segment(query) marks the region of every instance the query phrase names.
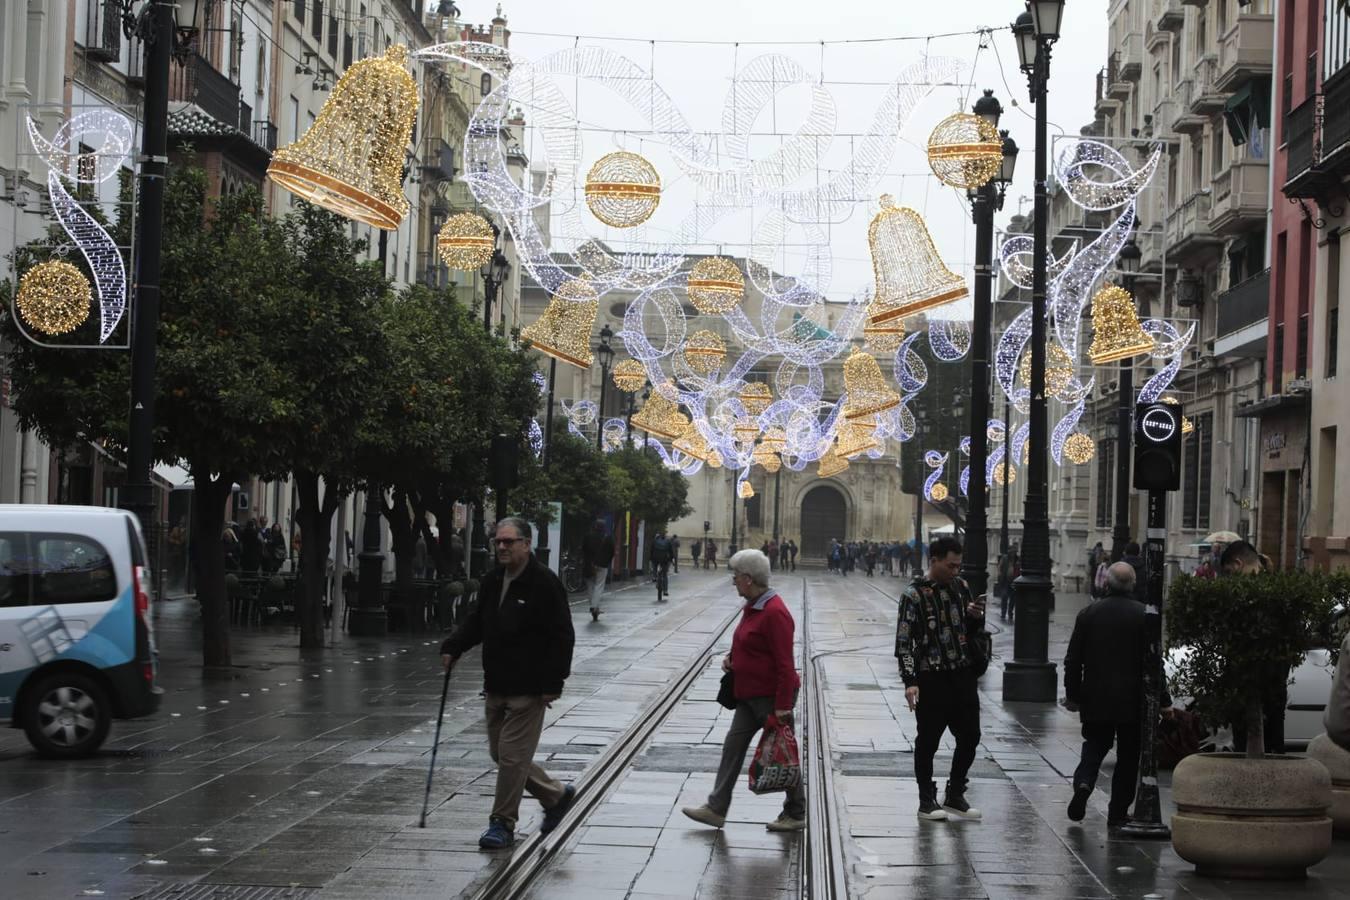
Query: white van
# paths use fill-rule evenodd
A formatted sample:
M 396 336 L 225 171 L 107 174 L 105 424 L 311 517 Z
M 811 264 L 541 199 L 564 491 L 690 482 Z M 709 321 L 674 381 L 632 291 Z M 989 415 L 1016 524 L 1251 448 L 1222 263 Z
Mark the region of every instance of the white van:
M 0 504 L 0 720 L 8 716 L 43 756 L 70 758 L 93 754 L 106 738 L 112 719 L 145 716 L 157 710 L 163 691 L 156 685 L 157 663 L 150 609 L 148 556 L 137 519 L 128 511 L 99 507 Z

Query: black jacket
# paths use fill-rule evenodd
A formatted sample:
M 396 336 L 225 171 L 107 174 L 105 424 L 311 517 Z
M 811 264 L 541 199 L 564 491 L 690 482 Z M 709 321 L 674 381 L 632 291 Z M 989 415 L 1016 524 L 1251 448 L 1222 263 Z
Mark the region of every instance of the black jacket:
M 512 696 L 561 694 L 565 679 L 569 676 L 575 637 L 566 591 L 561 580 L 532 556 L 522 573 L 510 583 L 502 598 L 503 569 L 497 566 L 483 578 L 477 602 L 464 621 L 442 644 L 440 653 L 456 656 L 481 643 L 485 690 L 490 693 Z
M 1141 555 L 1124 554 L 1120 560 L 1132 566 L 1135 572 L 1136 579 L 1134 593 L 1134 599 L 1141 603 L 1146 603 L 1148 586 L 1146 571 L 1146 559 Z
M 607 533 L 591 532 L 583 542 L 583 563 L 588 566 L 596 568 L 608 568 L 612 566 L 615 553 L 615 544 L 613 538 Z
M 1094 602 L 1078 614 L 1064 661 L 1064 682 L 1067 699 L 1079 706 L 1081 721 L 1126 723 L 1140 721 L 1143 696 L 1143 659 L 1146 643 L 1144 607 L 1128 595 L 1114 594 Z M 1164 685 L 1161 694 L 1161 706 L 1170 706 L 1171 702 Z

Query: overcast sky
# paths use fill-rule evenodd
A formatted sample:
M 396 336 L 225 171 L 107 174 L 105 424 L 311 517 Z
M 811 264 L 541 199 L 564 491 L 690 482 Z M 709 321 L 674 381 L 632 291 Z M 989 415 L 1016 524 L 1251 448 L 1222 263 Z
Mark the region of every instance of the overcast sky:
M 923 212 L 942 256 L 951 268 L 969 277 L 974 255 L 973 232 L 964 195 L 942 185 L 928 170 L 923 148 L 934 125 L 965 103 L 967 109 L 985 87 L 994 89 L 1005 110 L 1001 127 L 1009 129 L 1022 151 L 1000 225 L 1022 205 L 1029 212 L 1032 190 L 1033 112 L 1008 25 L 1022 9 L 1015 0 L 944 0 L 845 0 L 837 5 L 799 0 L 686 0 L 678 5 L 611 0 L 560 3 L 555 0 L 510 0 L 502 7 L 512 33 L 511 50 L 532 60 L 579 43 L 607 47 L 654 71 L 658 83 L 672 96 L 695 132 L 720 132 L 723 101 L 733 85 L 732 73 L 761 53 L 788 55 L 825 84 L 837 105 L 837 138 L 821 167 L 838 169 L 851 155 L 850 135 L 865 134 L 890 82 L 925 53 L 964 59 L 963 87 L 937 87 L 902 128 L 899 145 L 878 189 Z M 567 89 L 580 106 L 583 173 L 595 159 L 617 148 L 632 149 L 648 157 L 663 175 L 663 202 L 643 235 L 648 242 L 673 237 L 697 196 L 658 141 L 635 136 L 642 129 L 638 117 L 600 88 Z M 1070 0 L 1066 5 L 1063 37 L 1055 48 L 1049 114 L 1052 125 L 1072 135 L 1092 120 L 1095 74 L 1106 61 L 1106 3 Z M 873 283 L 865 232 L 876 202 L 873 196 L 847 219 L 828 228 L 835 270 L 827 296 L 838 301 Z M 809 105 L 808 89 L 799 85 L 788 89 L 755 121 L 751 155 L 770 154 L 803 118 Z M 706 239 L 741 257 L 761 211 L 720 225 Z M 999 28 L 984 50 L 977 35 L 891 42 L 868 39 L 969 31 L 984 26 Z M 802 260 L 804 234 L 790 231 L 776 262 L 789 274 Z M 496 5 L 460 0 L 462 22 L 487 23 Z M 625 235 L 582 215 L 595 236 L 618 243 Z M 546 157 L 538 140 L 526 140 L 534 160 Z

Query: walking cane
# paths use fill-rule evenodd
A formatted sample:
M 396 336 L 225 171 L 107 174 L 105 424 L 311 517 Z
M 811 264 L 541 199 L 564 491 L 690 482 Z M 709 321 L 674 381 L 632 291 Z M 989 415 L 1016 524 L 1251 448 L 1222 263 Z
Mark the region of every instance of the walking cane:
M 431 758 L 425 789 L 423 806 L 419 823 L 419 828 L 425 829 L 432 786 L 436 757 L 439 744 L 439 739 L 451 672 L 453 665 L 446 666 L 441 698 L 434 736 Z

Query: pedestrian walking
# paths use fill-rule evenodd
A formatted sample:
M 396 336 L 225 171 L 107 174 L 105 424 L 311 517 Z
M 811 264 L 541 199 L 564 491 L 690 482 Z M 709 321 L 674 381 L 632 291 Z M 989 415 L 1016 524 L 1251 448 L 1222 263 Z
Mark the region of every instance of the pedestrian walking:
M 696 539 L 691 542 L 691 553 L 694 567 L 697 571 L 699 567 L 701 554 L 704 541 L 700 539 Z
M 670 536 L 671 554 L 671 564 L 675 573 L 679 573 L 679 556 L 681 544 L 680 538 L 676 535 Z
M 654 580 L 663 585 L 668 585 L 668 571 L 674 555 L 672 544 L 663 532 L 657 532 L 654 538 L 650 555 L 653 571 Z M 658 602 L 664 602 L 663 590 L 668 592 L 668 587 L 664 588 L 658 586 Z
M 593 622 L 597 621 L 602 611 L 601 602 L 615 553 L 615 546 L 612 535 L 608 531 L 603 520 L 596 520 L 590 533 L 582 543 L 583 568 L 590 582 L 590 602 L 589 607 Z
M 522 795 L 526 790 L 546 809 L 540 833 L 550 833 L 572 805 L 575 789 L 552 778 L 533 761 L 548 706 L 560 696 L 571 666 L 574 633 L 566 589 L 558 577 L 531 554 L 531 526 L 521 518 L 509 517 L 498 522 L 493 541 L 498 566 L 483 577 L 479 593 L 480 602 L 471 606 L 464 620 L 441 646 L 442 665 L 452 666 L 464 652 L 481 643 L 483 651 L 485 713 L 490 757 L 498 764 L 495 798 L 487 830 L 479 837 L 481 849 L 499 849 L 512 846 Z
M 1140 545 L 1136 542 L 1128 542 L 1122 560 L 1130 565 L 1134 570 L 1136 576 L 1135 580 L 1134 597 L 1141 604 L 1146 602 L 1146 589 L 1147 583 L 1146 562 L 1141 553 Z
M 958 539 L 943 536 L 931 542 L 928 573 L 916 576 L 901 594 L 895 645 L 908 708 L 916 713 L 918 732 L 914 749 L 914 767 L 920 795 L 918 817 L 924 820 L 942 820 L 951 816 L 978 820 L 982 814 L 966 800 L 967 776 L 981 736 L 979 700 L 970 637 L 983 628 L 985 597 L 972 598 L 967 584 L 959 576 L 963 549 Z M 943 801 L 939 806 L 933 774 L 933 759 L 945 730 L 950 730 L 956 743 Z
M 780 723 L 791 724 L 796 697 L 800 684 L 793 653 L 794 621 L 782 598 L 769 587 L 770 571 L 768 558 L 760 551 L 749 549 L 734 554 L 729 561 L 736 593 L 744 602 L 741 619 L 734 631 L 730 654 L 723 661 L 723 671 L 732 673 L 736 708 L 732 723 L 724 741 L 722 755 L 713 790 L 703 806 L 682 808 L 682 812 L 693 820 L 719 828 L 724 825 L 736 782 L 740 779 L 751 740 L 764 728 L 771 713 Z M 771 832 L 802 831 L 806 825 L 805 793 L 800 785 L 787 791 L 780 816 L 765 827 Z
M 796 570 L 796 561 L 798 553 L 798 548 L 794 540 L 789 540 L 789 554 L 791 570 L 795 572 Z
M 704 565 L 705 569 L 710 568 L 716 569 L 717 544 L 712 539 L 708 539 L 706 544 L 704 556 Z
M 1108 828 L 1115 829 L 1124 824 L 1135 793 L 1141 743 L 1141 717 L 1143 698 L 1143 659 L 1147 640 L 1144 607 L 1134 600 L 1135 574 L 1132 566 L 1122 560 L 1106 567 L 1106 594 L 1078 613 L 1064 662 L 1065 699 L 1078 706 L 1083 740 L 1080 762 L 1073 775 L 1073 795 L 1067 810 L 1070 821 L 1082 821 L 1105 756 L 1115 744 L 1117 757 L 1113 774 L 1107 820 Z M 1160 704 L 1164 717 L 1170 717 L 1171 700 L 1163 686 Z

